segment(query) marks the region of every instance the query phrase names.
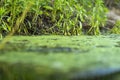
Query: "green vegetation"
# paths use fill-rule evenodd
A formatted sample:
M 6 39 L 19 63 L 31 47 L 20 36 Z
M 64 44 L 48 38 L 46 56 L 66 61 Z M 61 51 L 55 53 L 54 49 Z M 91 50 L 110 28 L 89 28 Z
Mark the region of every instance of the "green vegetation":
M 111 28 L 110 33 L 120 34 L 120 21 L 116 21 L 116 23 L 112 29 Z
M 120 62 L 119 58 L 120 46 L 120 31 L 120 22 L 118 18 L 113 21 L 112 27 L 107 25 L 108 20 L 107 15 L 108 9 L 112 9 L 111 6 L 116 5 L 119 7 L 119 0 L 0 0 L 0 80 L 96 80 L 100 78 L 100 80 L 116 80 L 120 80 L 120 66 L 119 62 Z M 109 35 L 98 35 L 104 32 L 106 33 L 108 32 L 113 34 Z M 84 36 L 81 34 L 88 35 L 96 35 L 94 36 Z M 119 17 L 119 10 L 117 15 Z M 43 35 L 41 36 L 34 36 L 36 35 Z M 48 34 L 52 34 L 49 37 Z M 62 36 L 66 34 L 68 36 Z M 75 36 L 79 34 L 81 36 Z M 113 2 L 113 4 L 110 3 Z M 111 78 L 112 75 L 112 79 Z
M 101 53 L 99 52 L 102 49 L 106 51 L 108 50 L 110 53 L 114 53 L 112 49 L 116 48 L 116 46 L 119 51 L 119 39 L 120 39 L 119 35 L 99 36 L 59 36 L 53 35 L 51 36 L 13 36 L 6 44 L 4 48 L 0 51 L 2 54 L 2 51 L 4 52 L 19 51 L 17 52 L 21 51 L 26 53 L 26 51 L 30 52 L 35 51 L 37 53 L 42 52 L 40 51 L 47 53 L 51 52 L 51 53 L 55 51 L 56 50 L 57 50 L 56 53 L 59 52 L 68 53 L 72 52 L 72 53 L 76 51 L 79 53 L 84 53 L 84 52 L 86 53 L 90 51 L 91 54 L 94 53 Z M 92 51 L 98 51 L 98 52 L 91 52 Z
M 0 11 L 0 30 L 1 34 L 6 34 L 12 30 L 12 28 L 16 26 L 17 25 L 14 25 L 19 23 L 19 29 L 17 29 L 16 34 L 22 34 L 26 35 L 33 34 L 56 34 L 73 35 L 77 35 L 85 33 L 86 34 L 92 34 L 96 35 L 100 34 L 100 30 L 99 28 L 104 26 L 105 25 L 107 8 L 104 5 L 102 0 L 80 0 L 40 0 L 12 0 L 1 0 L 0 3 L 1 4 Z M 25 18 L 20 22 L 21 23 L 17 22 L 17 19 L 21 17 L 21 14 L 30 6 L 30 8 L 26 13 L 24 16 Z M 32 7 L 28 4 L 32 3 Z
M 103 79 L 104 80 L 119 80 L 120 78 L 118 71 L 120 71 L 119 65 L 120 40 L 120 36 L 118 35 L 94 36 L 79 36 L 81 37 L 75 36 L 57 36 L 53 35 L 51 36 L 30 36 L 32 37 L 26 36 L 13 36 L 6 45 L 4 49 L 0 51 L 0 71 L 1 71 L 0 75 L 0 79 L 3 80 L 70 80 L 74 80 L 74 78 L 78 80 L 84 80 L 84 78 L 88 78 L 85 80 L 87 80 L 91 78 L 95 78 L 97 75 L 101 78 L 100 76 L 104 76 Z M 88 73 L 90 69 L 91 73 Z M 82 73 L 86 73 L 83 76 Z M 115 74 L 111 74 L 113 73 L 117 73 L 117 75 Z M 100 73 L 103 71 L 105 73 Z M 95 79 L 90 79 L 92 80 L 97 80 Z M 106 79 L 106 75 L 107 76 L 107 78 L 109 79 Z M 90 75 L 87 77 L 85 76 Z M 79 79 L 79 78 L 81 78 L 83 79 Z M 107 75 L 111 75 L 109 76 L 108 76 Z M 112 75 L 112 79 L 111 78 Z

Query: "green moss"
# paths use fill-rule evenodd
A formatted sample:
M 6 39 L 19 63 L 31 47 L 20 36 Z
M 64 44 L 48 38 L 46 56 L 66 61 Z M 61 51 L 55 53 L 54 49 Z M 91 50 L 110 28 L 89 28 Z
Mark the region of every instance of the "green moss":
M 98 36 L 59 36 L 53 35 L 51 36 L 13 36 L 10 41 L 6 44 L 5 49 L 1 50 L 0 53 L 0 71 L 2 71 L 0 78 L 3 80 L 20 80 L 18 79 L 27 80 L 65 80 L 75 78 L 82 78 L 82 80 L 87 77 L 84 76 L 87 75 L 91 75 L 86 79 L 97 77 L 95 76 L 100 76 L 101 80 L 101 76 L 105 77 L 108 75 L 119 72 L 120 68 L 118 67 L 120 66 L 119 61 L 119 54 L 120 50 L 118 44 L 119 46 L 119 42 L 120 38 L 119 35 L 115 35 L 103 36 L 104 35 Z M 119 77 L 116 77 L 118 74 L 112 75 L 119 80 Z M 78 76 L 84 75 L 83 77 L 79 77 L 76 75 L 81 74 Z M 109 78 L 104 80 L 109 80 L 110 78 L 109 76 Z M 104 72 L 105 74 L 101 73 Z

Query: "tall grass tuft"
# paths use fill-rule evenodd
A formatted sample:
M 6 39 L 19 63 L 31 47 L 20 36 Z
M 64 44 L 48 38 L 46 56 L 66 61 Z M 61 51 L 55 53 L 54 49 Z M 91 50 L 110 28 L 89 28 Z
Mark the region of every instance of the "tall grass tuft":
M 94 0 L 93 4 L 91 8 L 92 8 L 90 12 L 90 15 L 88 16 L 91 16 L 89 20 L 90 20 L 89 23 L 91 26 L 87 33 L 90 34 L 99 35 L 100 33 L 100 29 L 98 28 L 103 27 L 104 27 L 107 19 L 105 13 L 106 11 L 107 13 L 107 9 L 105 8 L 104 7 L 103 1 L 101 0 Z
M 9 41 L 11 37 L 15 32 L 19 30 L 20 25 L 24 20 L 26 15 L 30 8 L 32 4 L 30 1 L 28 7 L 25 8 L 21 14 L 17 19 L 15 23 L 15 26 L 14 24 L 11 28 L 10 26 L 11 29 L 8 35 L 5 35 L 7 36 L 3 39 L 2 40 L 0 44 L 0 50 L 4 48 L 5 44 Z
M 33 3 L 32 7 L 29 10 L 26 15 L 24 20 L 20 24 L 20 26 L 16 33 L 17 34 L 27 35 L 38 34 L 36 35 L 43 34 L 54 34 L 71 35 L 79 35 L 84 33 L 87 34 L 92 34 L 96 35 L 100 34 L 100 32 L 99 28 L 105 25 L 106 17 L 105 15 L 107 10 L 106 9 L 102 0 L 31 0 Z M 1 0 L 0 3 L 1 4 L 0 11 L 0 31 L 2 35 L 4 35 L 11 31 L 13 27 L 16 23 L 16 21 L 21 15 L 24 9 L 26 8 L 29 1 L 27 0 Z M 89 27 L 84 27 L 84 24 L 89 25 Z
M 109 32 L 112 33 L 116 34 L 120 34 L 120 21 L 119 20 L 117 21 L 116 22 L 114 26 Z

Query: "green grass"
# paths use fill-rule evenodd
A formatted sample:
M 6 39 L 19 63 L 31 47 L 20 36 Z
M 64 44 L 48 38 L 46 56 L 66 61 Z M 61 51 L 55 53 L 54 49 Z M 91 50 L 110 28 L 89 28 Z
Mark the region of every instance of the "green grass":
M 22 34 L 26 35 L 35 34 L 39 35 L 40 34 L 54 34 L 71 35 L 80 35 L 84 33 L 87 34 L 92 34 L 96 35 L 100 34 L 100 32 L 99 28 L 105 25 L 106 19 L 106 15 L 107 9 L 104 5 L 104 2 L 101 0 L 95 0 L 94 2 L 91 0 L 90 1 L 86 0 L 70 0 L 72 1 L 64 0 L 60 0 L 62 1 L 56 0 L 53 1 L 49 0 L 34 0 L 30 1 L 26 0 L 16 0 L 12 1 L 8 0 L 2 1 L 4 0 L 0 1 L 0 2 L 2 6 L 0 8 L 0 33 L 1 31 L 2 35 L 5 35 L 11 31 L 16 24 L 18 24 L 17 19 L 20 18 L 22 13 L 24 13 L 29 6 L 30 3 L 32 3 L 32 7 L 31 5 L 30 8 L 26 13 L 24 17 L 26 17 L 20 22 L 19 27 L 19 29 L 17 29 L 16 34 Z M 85 24 L 87 28 L 83 28 L 85 27 L 84 24 Z
M 109 31 L 111 33 L 120 34 L 120 30 L 119 32 L 120 28 L 120 21 L 116 21 L 116 23 L 113 28 Z

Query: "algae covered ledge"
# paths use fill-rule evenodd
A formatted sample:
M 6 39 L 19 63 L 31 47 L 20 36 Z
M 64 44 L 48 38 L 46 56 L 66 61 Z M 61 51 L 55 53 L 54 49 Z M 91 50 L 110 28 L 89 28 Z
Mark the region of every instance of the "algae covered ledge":
M 50 36 L 13 36 L 10 41 L 6 43 L 5 49 L 0 50 L 0 68 L 1 74 L 0 78 L 3 80 L 29 80 L 79 80 L 84 80 L 88 79 L 92 80 L 96 80 L 97 78 L 105 80 L 120 80 L 119 75 L 120 67 L 119 69 L 120 63 L 119 65 L 120 59 L 119 61 L 120 43 L 120 36 L 118 35 L 109 35 L 103 36 L 105 35 L 97 36 L 59 36 L 54 35 Z M 111 79 L 111 76 L 113 76 L 113 79 Z

